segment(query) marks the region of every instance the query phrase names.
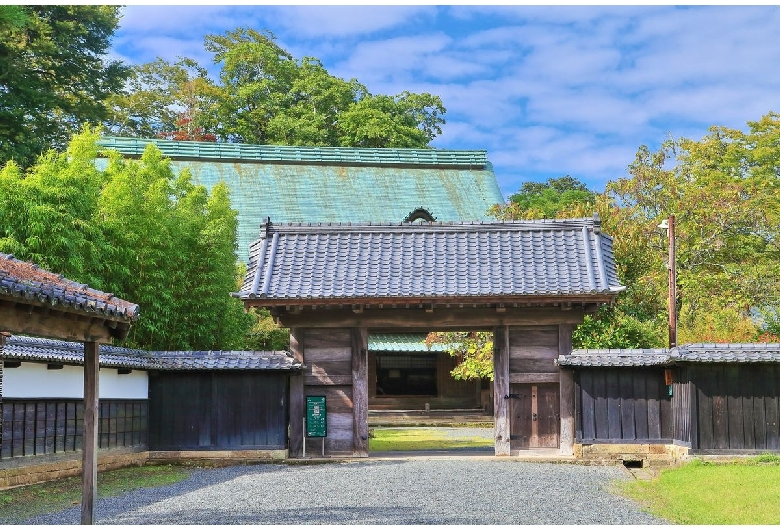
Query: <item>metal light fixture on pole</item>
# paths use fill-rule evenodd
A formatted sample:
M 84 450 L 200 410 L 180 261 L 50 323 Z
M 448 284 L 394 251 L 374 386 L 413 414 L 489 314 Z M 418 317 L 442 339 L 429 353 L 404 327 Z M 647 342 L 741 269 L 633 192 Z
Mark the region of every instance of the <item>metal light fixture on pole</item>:
M 667 229 L 668 239 L 669 257 L 667 265 L 668 269 L 669 325 L 669 347 L 674 348 L 677 344 L 676 286 L 676 265 L 675 220 L 675 216 L 671 215 L 658 226 L 658 228 Z

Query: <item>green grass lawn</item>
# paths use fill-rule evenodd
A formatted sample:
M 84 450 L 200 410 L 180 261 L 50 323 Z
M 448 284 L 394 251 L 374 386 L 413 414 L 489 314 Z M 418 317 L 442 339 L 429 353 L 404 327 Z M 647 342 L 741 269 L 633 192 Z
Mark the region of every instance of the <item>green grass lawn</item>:
M 419 427 L 421 428 L 372 428 L 373 435 L 369 440 L 369 452 L 443 450 L 458 448 L 475 447 L 493 447 L 494 441 L 492 437 L 474 437 L 449 435 L 440 429 Z
M 72 506 L 80 505 L 82 489 L 82 476 L 76 476 L 44 483 L 14 488 L 0 491 L 0 524 L 11 524 L 20 522 L 36 515 L 62 510 Z M 182 467 L 163 465 L 153 465 L 140 467 L 131 467 L 98 473 L 98 498 L 115 496 L 138 488 L 168 485 L 185 479 L 190 476 L 191 471 Z
M 662 472 L 658 478 L 648 481 L 634 481 L 621 486 L 622 493 L 638 502 L 654 514 L 671 522 L 681 524 L 780 525 L 780 456 L 765 455 L 735 463 L 707 463 L 697 460 L 681 467 Z

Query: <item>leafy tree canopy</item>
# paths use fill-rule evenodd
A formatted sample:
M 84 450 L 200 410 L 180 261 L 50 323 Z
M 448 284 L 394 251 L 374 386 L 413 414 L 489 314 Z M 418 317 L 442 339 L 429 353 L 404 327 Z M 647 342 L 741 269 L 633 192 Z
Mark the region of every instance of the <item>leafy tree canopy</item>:
M 406 92 L 393 96 L 371 94 L 357 79 L 346 80 L 330 75 L 318 59 L 311 57 L 297 59 L 277 44 L 273 33 L 238 28 L 223 35 L 206 35 L 204 48 L 213 54 L 215 64 L 220 65 L 219 82 L 211 82 L 204 69 L 193 60 L 184 58 L 173 64 L 159 60 L 135 68 L 128 93 L 111 99 L 113 114 L 106 124 L 108 130 L 117 135 L 210 140 L 264 144 L 324 146 L 381 147 L 426 147 L 441 131 L 445 109 L 440 98 L 427 93 L 417 94 Z
M 204 187 L 193 185 L 187 171 L 175 176 L 169 163 L 154 146 L 149 146 L 140 161 L 125 161 L 115 151 L 103 172 L 96 167 L 98 133 L 87 128 L 83 133 L 74 137 L 65 153 L 48 152 L 26 173 L 11 161 L 0 171 L 0 250 L 37 263 L 44 267 L 139 304 L 142 317 L 132 329 L 127 345 L 153 349 L 240 349 L 252 320 L 243 312 L 242 304 L 228 293 L 236 290 L 238 273 L 235 260 L 237 213 L 230 208 L 227 186 L 217 184 L 209 195 Z
M 129 73 L 118 61 L 105 62 L 104 57 L 110 46 L 110 40 L 118 24 L 120 7 L 114 6 L 79 5 L 39 5 L 35 6 L 0 6 L 0 131 L 0 164 L 13 159 L 22 167 L 28 167 L 39 154 L 50 148 L 63 148 L 71 135 L 85 123 L 98 124 L 107 117 L 105 102 L 108 96 L 120 90 Z
M 668 305 L 667 260 L 668 242 L 657 226 L 671 215 L 676 216 L 678 300 L 678 343 L 780 341 L 780 145 L 780 114 L 771 113 L 748 125 L 748 132 L 715 126 L 701 140 L 681 139 L 666 141 L 657 152 L 641 146 L 625 177 L 608 183 L 604 193 L 590 192 L 581 182 L 570 177 L 523 185 L 507 204 L 494 206 L 492 213 L 501 220 L 522 219 L 584 217 L 599 213 L 604 231 L 614 238 L 613 249 L 620 279 L 627 288 L 612 305 L 588 317 L 572 334 L 575 348 L 637 348 L 660 347 L 666 345 Z M 465 360 L 458 369 L 475 377 L 477 362 L 488 363 L 486 356 L 477 357 L 480 341 L 472 335 L 464 333 L 457 349 Z M 429 340 L 443 342 L 451 338 L 432 334 Z
M 508 203 L 504 205 L 496 205 L 491 212 L 495 216 L 505 219 L 547 219 L 564 217 L 567 211 L 581 207 L 595 207 L 596 193 L 588 189 L 585 184 L 575 178 L 568 176 L 548 179 L 545 183 L 531 182 L 524 183 L 516 194 L 511 195 Z

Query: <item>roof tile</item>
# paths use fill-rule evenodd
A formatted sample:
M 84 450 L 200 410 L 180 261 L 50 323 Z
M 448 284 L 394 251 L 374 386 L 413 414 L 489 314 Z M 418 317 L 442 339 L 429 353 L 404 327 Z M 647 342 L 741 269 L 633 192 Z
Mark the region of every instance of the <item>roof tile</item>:
M 318 224 L 274 225 L 266 223 L 263 236 L 251 246 L 247 275 L 238 296 L 243 299 L 262 298 L 273 300 L 434 297 L 491 297 L 500 296 L 616 294 L 622 288 L 615 273 L 610 238 L 600 232 L 598 221 L 593 219 L 525 221 L 499 223 L 349 224 Z

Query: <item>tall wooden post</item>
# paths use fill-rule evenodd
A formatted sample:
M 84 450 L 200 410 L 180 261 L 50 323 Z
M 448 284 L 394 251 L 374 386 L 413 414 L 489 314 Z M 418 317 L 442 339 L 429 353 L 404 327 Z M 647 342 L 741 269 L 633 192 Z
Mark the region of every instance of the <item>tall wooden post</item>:
M 368 351 L 368 333 L 366 328 L 353 328 L 352 333 L 352 391 L 353 413 L 353 456 L 368 457 Z
M 494 351 L 493 355 L 494 375 L 494 443 L 496 456 L 510 456 L 510 431 L 508 407 L 509 383 L 509 330 L 507 326 L 496 326 L 494 330 Z
M 81 525 L 92 525 L 94 518 L 94 506 L 97 490 L 97 460 L 98 438 L 99 386 L 99 344 L 95 342 L 84 342 L 84 419 L 82 461 L 82 469 L 83 475 L 82 488 Z
M 559 377 L 559 386 L 560 398 L 559 402 L 560 410 L 560 451 L 561 455 L 573 455 L 573 447 L 575 436 L 575 425 L 574 374 L 572 370 L 565 369 L 561 369 Z M 559 324 L 559 355 L 569 355 L 572 351 L 572 325 L 568 324 Z
M 289 416 L 289 453 L 290 457 L 298 457 L 302 456 L 303 444 L 303 426 L 305 393 L 304 388 L 304 377 L 302 373 L 290 377 Z M 303 329 L 299 328 L 290 328 L 290 350 L 296 361 L 303 363 L 304 359 Z
M 677 346 L 677 326 L 676 303 L 676 251 L 675 228 L 675 216 L 671 215 L 668 219 L 668 234 L 669 256 L 668 264 L 669 282 L 669 347 L 673 348 Z

